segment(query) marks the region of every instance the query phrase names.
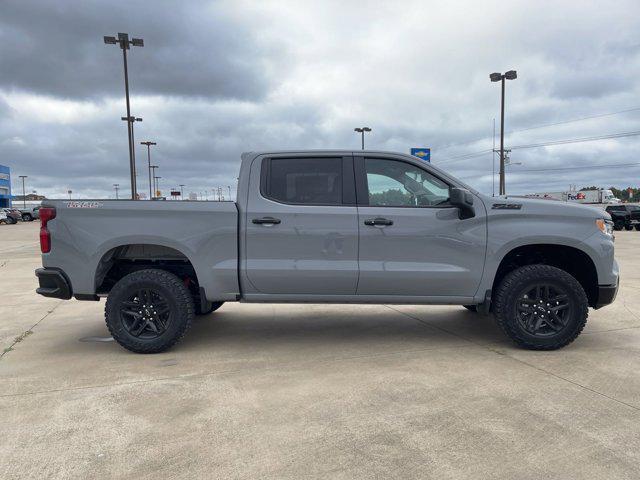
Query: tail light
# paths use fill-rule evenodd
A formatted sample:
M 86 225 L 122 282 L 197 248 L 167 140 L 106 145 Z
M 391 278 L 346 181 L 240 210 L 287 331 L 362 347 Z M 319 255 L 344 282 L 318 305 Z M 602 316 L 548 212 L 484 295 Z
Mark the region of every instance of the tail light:
M 56 217 L 56 208 L 44 207 L 39 209 L 39 213 L 41 225 L 40 232 L 40 244 L 42 253 L 49 253 L 51 249 L 51 236 L 49 231 L 47 227 L 48 222 Z

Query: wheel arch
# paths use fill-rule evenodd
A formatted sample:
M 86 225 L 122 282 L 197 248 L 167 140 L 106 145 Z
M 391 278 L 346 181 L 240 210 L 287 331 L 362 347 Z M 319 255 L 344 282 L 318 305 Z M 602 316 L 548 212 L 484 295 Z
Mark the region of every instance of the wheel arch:
M 505 252 L 497 266 L 493 279 L 492 292 L 496 291 L 502 280 L 508 273 L 522 266 L 537 264 L 550 265 L 562 269 L 574 277 L 582 286 L 592 307 L 596 305 L 598 298 L 598 275 L 595 263 L 586 251 L 571 245 L 555 243 L 529 243 L 516 246 Z

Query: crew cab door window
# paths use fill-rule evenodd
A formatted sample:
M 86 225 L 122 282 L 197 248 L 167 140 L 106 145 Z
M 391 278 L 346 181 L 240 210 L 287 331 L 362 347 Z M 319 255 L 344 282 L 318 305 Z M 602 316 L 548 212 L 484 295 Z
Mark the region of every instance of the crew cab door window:
M 446 204 L 449 199 L 449 185 L 427 172 L 409 163 L 382 159 L 372 159 L 366 158 L 365 167 L 367 182 L 369 206 L 408 207 L 419 207 L 438 206 Z
M 275 158 L 266 162 L 266 181 L 262 188 L 266 197 L 283 203 L 303 205 L 340 205 L 343 200 L 343 187 L 342 182 L 343 158 Z

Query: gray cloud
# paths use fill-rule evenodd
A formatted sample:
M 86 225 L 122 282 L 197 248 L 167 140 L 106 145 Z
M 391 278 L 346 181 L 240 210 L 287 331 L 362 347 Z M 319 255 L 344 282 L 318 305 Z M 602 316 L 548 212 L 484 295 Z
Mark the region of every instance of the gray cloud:
M 121 53 L 116 47 L 102 44 L 102 36 L 123 31 L 145 38 L 145 47 L 131 50 L 132 111 L 145 120 L 136 126 L 136 140 L 153 139 L 159 144 L 151 151 L 165 187 L 186 183 L 188 192 L 235 184 L 240 153 L 251 149 L 360 148 L 352 127 L 366 124 L 374 128 L 366 143 L 372 148 L 407 152 L 411 146 L 432 146 L 434 162 L 485 192 L 491 192 L 491 154 L 461 159 L 455 157 L 492 148 L 492 118 L 499 120 L 499 87 L 488 80 L 489 72 L 516 68 L 520 77 L 507 86 L 507 131 L 640 106 L 640 58 L 639 54 L 640 6 L 635 2 L 613 2 L 606 10 L 578 1 L 551 6 L 538 2 L 511 2 L 498 8 L 471 3 L 455 6 L 417 1 L 395 6 L 387 2 L 372 2 L 366 10 L 343 1 L 301 5 L 297 2 L 66 2 L 7 1 L 0 3 L 0 163 L 9 163 L 15 175 L 28 174 L 30 188 L 56 197 L 70 189 L 84 197 L 112 195 L 112 183 L 121 183 L 124 195 L 128 184 L 127 130 L 120 118 L 124 113 Z M 636 138 L 513 151 L 512 159 L 524 165 L 509 167 L 508 188 L 513 194 L 567 188 L 570 183 L 625 186 L 638 180 L 640 168 L 529 172 L 523 170 L 635 161 L 640 155 L 640 141 Z M 579 122 L 507 134 L 506 146 L 640 129 L 640 111 Z M 146 151 L 138 145 L 139 190 L 146 191 Z

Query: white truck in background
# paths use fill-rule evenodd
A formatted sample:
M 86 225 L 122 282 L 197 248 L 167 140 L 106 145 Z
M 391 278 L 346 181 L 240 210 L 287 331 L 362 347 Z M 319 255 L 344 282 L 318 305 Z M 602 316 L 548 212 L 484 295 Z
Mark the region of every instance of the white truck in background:
M 600 204 L 613 204 L 621 202 L 613 193 L 611 189 L 599 189 L 597 190 L 572 190 L 560 192 L 545 192 L 526 195 L 527 198 L 537 198 L 570 202 L 595 205 Z

